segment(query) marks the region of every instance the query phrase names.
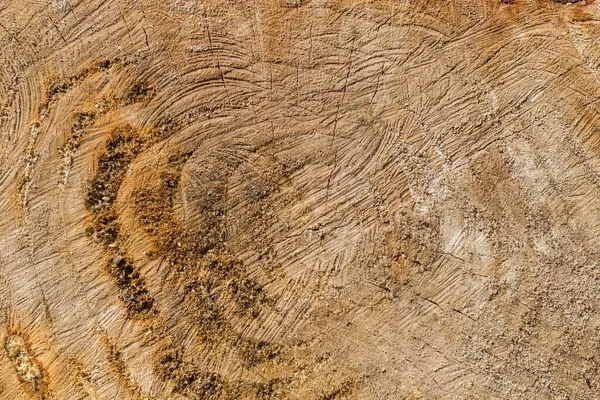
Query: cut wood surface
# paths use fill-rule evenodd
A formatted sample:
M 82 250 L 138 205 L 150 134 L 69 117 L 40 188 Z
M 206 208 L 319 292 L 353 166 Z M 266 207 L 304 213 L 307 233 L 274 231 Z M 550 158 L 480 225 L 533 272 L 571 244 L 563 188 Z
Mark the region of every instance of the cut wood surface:
M 406 399 L 600 399 L 600 4 L 593 1 L 505 0 L 3 0 L 0 9 L 0 399 Z

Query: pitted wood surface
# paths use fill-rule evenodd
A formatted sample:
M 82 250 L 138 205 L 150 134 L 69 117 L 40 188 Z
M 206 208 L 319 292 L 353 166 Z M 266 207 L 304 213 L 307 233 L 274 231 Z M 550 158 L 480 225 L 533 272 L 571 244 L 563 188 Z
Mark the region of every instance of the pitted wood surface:
M 595 1 L 511 0 L 369 0 L 136 0 L 6 0 L 0 3 L 0 278 L 0 398 L 5 399 L 595 399 L 599 397 L 600 260 L 599 9 Z

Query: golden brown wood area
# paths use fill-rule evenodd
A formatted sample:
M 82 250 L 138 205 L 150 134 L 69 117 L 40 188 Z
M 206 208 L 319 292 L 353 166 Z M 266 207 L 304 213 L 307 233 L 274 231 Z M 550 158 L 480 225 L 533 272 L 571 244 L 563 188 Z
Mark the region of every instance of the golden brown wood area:
M 3 0 L 0 9 L 0 399 L 406 399 L 600 399 L 600 83 L 600 5 L 595 1 L 509 0 Z

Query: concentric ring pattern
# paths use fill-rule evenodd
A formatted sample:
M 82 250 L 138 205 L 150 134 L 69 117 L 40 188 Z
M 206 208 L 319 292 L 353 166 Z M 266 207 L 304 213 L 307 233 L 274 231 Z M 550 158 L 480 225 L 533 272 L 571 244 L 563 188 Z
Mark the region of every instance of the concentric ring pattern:
M 0 326 L 0 397 L 4 399 L 559 399 L 592 399 L 600 396 L 599 349 L 600 144 L 598 138 L 600 84 L 599 10 L 595 1 L 399 0 L 135 0 L 6 0 L 0 3 Z

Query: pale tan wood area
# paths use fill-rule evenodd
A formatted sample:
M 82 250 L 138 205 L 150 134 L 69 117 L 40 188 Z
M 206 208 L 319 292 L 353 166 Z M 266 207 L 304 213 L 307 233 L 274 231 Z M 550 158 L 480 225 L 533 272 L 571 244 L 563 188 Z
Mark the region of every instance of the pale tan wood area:
M 0 394 L 2 399 L 589 399 L 600 398 L 600 157 L 600 7 L 595 1 L 507 0 L 161 0 L 6 0 L 0 2 Z

